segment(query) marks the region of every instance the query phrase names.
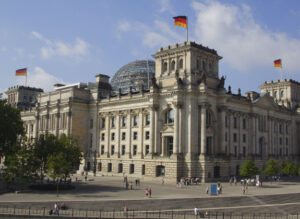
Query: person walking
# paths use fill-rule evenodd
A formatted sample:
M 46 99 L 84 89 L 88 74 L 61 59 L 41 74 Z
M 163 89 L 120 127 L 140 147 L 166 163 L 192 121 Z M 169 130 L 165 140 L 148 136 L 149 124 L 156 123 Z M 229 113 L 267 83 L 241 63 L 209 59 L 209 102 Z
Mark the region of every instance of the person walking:
M 149 194 L 148 197 L 151 198 L 152 196 L 152 192 L 151 188 L 149 188 L 148 193 Z
M 199 213 L 198 208 L 196 206 L 194 209 L 194 214 L 196 217 Z

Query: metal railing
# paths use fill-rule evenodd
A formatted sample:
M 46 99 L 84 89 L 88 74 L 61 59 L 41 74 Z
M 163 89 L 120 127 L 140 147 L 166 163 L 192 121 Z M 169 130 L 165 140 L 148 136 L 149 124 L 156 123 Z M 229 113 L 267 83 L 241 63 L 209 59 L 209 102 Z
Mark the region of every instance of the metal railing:
M 50 209 L 44 208 L 40 209 L 34 208 L 20 208 L 8 206 L 0 206 L 0 219 L 2 215 L 3 216 L 30 217 L 72 218 L 88 218 L 117 219 L 127 219 L 132 218 L 139 219 L 143 219 L 147 218 L 152 219 L 195 219 L 199 218 L 220 219 L 300 219 L 300 214 L 296 213 L 287 214 L 273 213 L 248 213 L 226 212 L 202 212 L 200 211 L 198 215 L 195 215 L 193 210 L 187 210 L 183 211 L 179 210 L 161 210 L 141 211 L 129 210 L 125 212 L 123 211 L 115 211 L 117 210 L 110 211 L 82 209 L 75 209 L 59 210 L 59 214 L 49 214 Z

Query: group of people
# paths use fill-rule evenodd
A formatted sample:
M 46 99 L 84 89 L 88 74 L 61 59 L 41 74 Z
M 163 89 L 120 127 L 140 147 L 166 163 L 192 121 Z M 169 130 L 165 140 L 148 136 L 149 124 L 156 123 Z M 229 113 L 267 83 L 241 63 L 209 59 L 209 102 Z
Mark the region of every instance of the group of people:
M 178 187 L 182 187 L 182 185 L 186 186 L 194 184 L 196 184 L 200 183 L 200 179 L 198 178 L 194 178 L 184 177 L 186 178 L 181 178 L 177 180 L 176 186 Z
M 59 217 L 59 213 L 60 209 L 65 210 L 67 209 L 66 205 L 63 203 L 62 205 L 60 202 L 56 202 L 54 205 L 54 209 L 52 209 L 49 211 L 49 215 L 53 215 L 51 214 L 58 215 Z

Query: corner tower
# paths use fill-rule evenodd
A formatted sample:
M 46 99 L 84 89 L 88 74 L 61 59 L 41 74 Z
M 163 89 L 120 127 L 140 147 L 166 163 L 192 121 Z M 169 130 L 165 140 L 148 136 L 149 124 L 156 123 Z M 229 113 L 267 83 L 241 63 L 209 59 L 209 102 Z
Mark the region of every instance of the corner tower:
M 204 77 L 206 78 L 219 79 L 219 61 L 222 57 L 218 55 L 216 51 L 195 43 L 196 42 L 186 42 L 181 44 L 177 44 L 173 46 L 169 46 L 165 48 L 160 48 L 153 56 L 155 59 L 155 68 L 156 70 L 155 75 L 156 79 L 161 87 L 166 87 L 173 86 L 178 78 L 182 79 L 186 84 L 190 85 L 199 83 L 199 80 Z

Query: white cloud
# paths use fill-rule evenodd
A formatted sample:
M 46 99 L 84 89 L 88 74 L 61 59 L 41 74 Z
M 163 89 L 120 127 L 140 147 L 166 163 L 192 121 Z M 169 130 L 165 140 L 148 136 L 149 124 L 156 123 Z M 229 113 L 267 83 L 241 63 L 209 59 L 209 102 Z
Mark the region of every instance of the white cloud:
M 160 0 L 160 8 L 159 12 L 161 13 L 166 12 L 171 12 L 169 13 L 174 14 L 174 9 L 173 11 L 172 5 L 170 1 L 171 0 Z
M 213 0 L 211 1 L 205 1 L 204 3 L 194 2 L 193 1 L 192 6 L 196 13 L 197 19 L 195 27 L 195 34 L 197 41 L 216 49 L 224 57 L 224 62 L 228 63 L 234 68 L 240 71 L 247 71 L 257 66 L 268 66 L 272 65 L 273 59 L 282 58 L 284 66 L 287 71 L 299 71 L 300 67 L 298 60 L 300 56 L 300 40 L 288 36 L 284 33 L 278 33 L 270 31 L 258 24 L 253 17 L 250 6 L 245 5 L 237 6 L 229 4 L 223 4 Z
M 67 43 L 60 41 L 52 41 L 42 36 L 40 33 L 34 31 L 30 33 L 33 34 L 31 35 L 42 41 L 47 45 L 41 48 L 41 54 L 42 58 L 47 59 L 51 57 L 56 55 L 61 56 L 84 56 L 88 55 L 89 51 L 89 44 L 82 39 L 80 38 L 76 38 L 74 43 Z
M 37 67 L 34 67 L 32 72 L 29 71 L 27 77 L 27 85 L 31 87 L 41 88 L 45 90 L 43 91 L 52 91 L 53 89 L 53 85 L 57 83 L 67 84 L 69 84 L 58 78 L 48 73 L 43 69 L 41 67 L 35 66 Z M 24 84 L 25 78 L 23 77 L 18 77 L 17 80 L 18 84 Z
M 160 20 L 155 20 L 153 25 L 149 26 L 146 25 L 140 22 L 134 21 L 130 22 L 126 21 L 121 21 L 124 23 L 132 23 L 132 25 L 128 28 L 124 28 L 124 31 L 119 31 L 117 37 L 120 38 L 121 36 L 121 32 L 127 32 L 131 31 L 136 33 L 133 34 L 140 36 L 141 37 L 141 41 L 143 45 L 149 48 L 155 48 L 163 46 L 165 46 L 185 40 L 185 34 L 179 34 L 171 28 L 169 24 Z

